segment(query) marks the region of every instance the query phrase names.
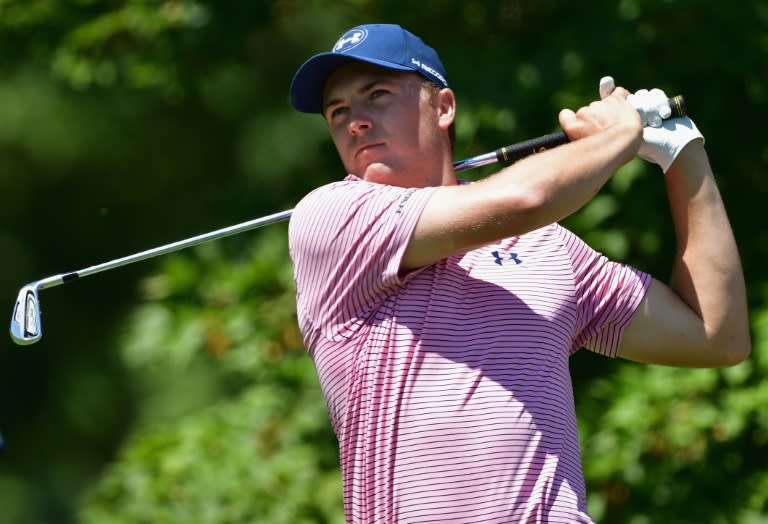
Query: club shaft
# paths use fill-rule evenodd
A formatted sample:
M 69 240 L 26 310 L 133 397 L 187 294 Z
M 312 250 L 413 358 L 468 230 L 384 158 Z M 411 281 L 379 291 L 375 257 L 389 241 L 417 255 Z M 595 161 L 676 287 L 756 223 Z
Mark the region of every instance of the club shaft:
M 288 219 L 294 213 L 291 209 L 198 235 L 193 237 L 71 272 L 50 276 L 28 284 L 20 290 L 12 316 L 10 332 L 13 340 L 20 345 L 28 345 L 36 342 L 42 337 L 38 291 L 56 286 L 91 275 L 174 252 L 205 242 L 223 238 Z M 503 152 L 516 146 L 509 147 L 454 163 L 456 171 L 462 171 L 507 159 Z M 557 145 L 552 141 L 552 146 Z
M 293 208 L 284 211 L 223 228 L 165 245 L 74 271 L 43 278 L 35 283 L 38 290 L 54 287 L 84 277 L 185 249 L 202 243 L 227 237 L 289 219 L 293 212 Z M 564 143 L 568 141 L 564 133 L 560 132 L 500 148 L 492 152 L 471 157 L 454 163 L 456 173 L 502 161 L 513 161 L 529 155 Z
M 46 278 L 38 282 L 40 290 L 87 276 L 167 254 L 184 249 L 206 242 L 227 237 L 287 219 L 292 214 L 292 210 L 287 210 L 227 227 L 147 250 L 124 257 L 71 272 Z

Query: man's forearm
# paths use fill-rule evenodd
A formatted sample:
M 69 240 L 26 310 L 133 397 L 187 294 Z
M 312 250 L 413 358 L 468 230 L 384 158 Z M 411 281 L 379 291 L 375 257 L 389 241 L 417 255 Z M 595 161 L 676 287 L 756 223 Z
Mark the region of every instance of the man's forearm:
M 519 216 L 511 215 L 505 235 L 522 234 L 542 226 L 559 221 L 582 208 L 601 188 L 620 167 L 635 156 L 640 138 L 631 128 L 615 126 L 596 135 L 587 137 L 542 154 L 529 157 L 495 175 L 482 181 L 480 187 L 487 186 L 487 200 L 492 201 L 494 195 L 502 196 L 512 187 L 532 204 Z M 510 207 L 501 202 L 500 208 Z
M 714 349 L 734 354 L 735 361 L 749 352 L 750 347 L 745 285 L 740 259 L 735 239 L 703 145 L 697 141 L 687 146 L 666 174 L 666 182 L 676 233 L 678 247 L 670 286 L 704 322 L 705 329 Z

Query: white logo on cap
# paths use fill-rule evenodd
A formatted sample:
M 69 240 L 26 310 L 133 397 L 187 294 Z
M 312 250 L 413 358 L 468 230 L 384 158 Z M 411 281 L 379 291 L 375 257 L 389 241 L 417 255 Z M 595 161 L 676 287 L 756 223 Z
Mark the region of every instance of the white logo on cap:
M 411 58 L 411 63 L 415 66 L 421 69 L 427 73 L 437 78 L 445 85 L 447 85 L 446 79 L 436 70 L 428 65 L 423 63 L 415 58 Z
M 368 34 L 367 30 L 364 28 L 356 28 L 358 29 L 353 29 L 344 34 L 336 43 L 333 47 L 332 52 L 337 53 L 344 53 L 354 48 L 363 42 L 367 38 Z

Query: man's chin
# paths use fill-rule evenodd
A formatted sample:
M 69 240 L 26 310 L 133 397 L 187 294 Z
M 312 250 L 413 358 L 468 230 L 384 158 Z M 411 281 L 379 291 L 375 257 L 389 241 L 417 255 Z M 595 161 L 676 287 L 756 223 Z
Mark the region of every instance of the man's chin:
M 393 184 L 395 178 L 393 169 L 388 165 L 381 162 L 372 162 L 366 166 L 362 172 L 363 174 L 361 178 L 367 181 L 381 183 Z

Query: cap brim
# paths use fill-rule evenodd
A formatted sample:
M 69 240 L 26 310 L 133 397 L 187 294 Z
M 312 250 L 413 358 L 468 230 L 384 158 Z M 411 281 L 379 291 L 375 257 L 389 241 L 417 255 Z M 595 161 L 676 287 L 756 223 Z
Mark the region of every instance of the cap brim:
M 328 52 L 316 55 L 306 61 L 295 74 L 290 87 L 290 97 L 291 103 L 296 110 L 307 113 L 322 113 L 323 107 L 323 90 L 328 77 L 340 67 L 351 62 L 362 62 L 377 65 L 389 69 L 404 71 L 414 71 L 411 68 L 385 61 L 358 57 L 350 55 Z

